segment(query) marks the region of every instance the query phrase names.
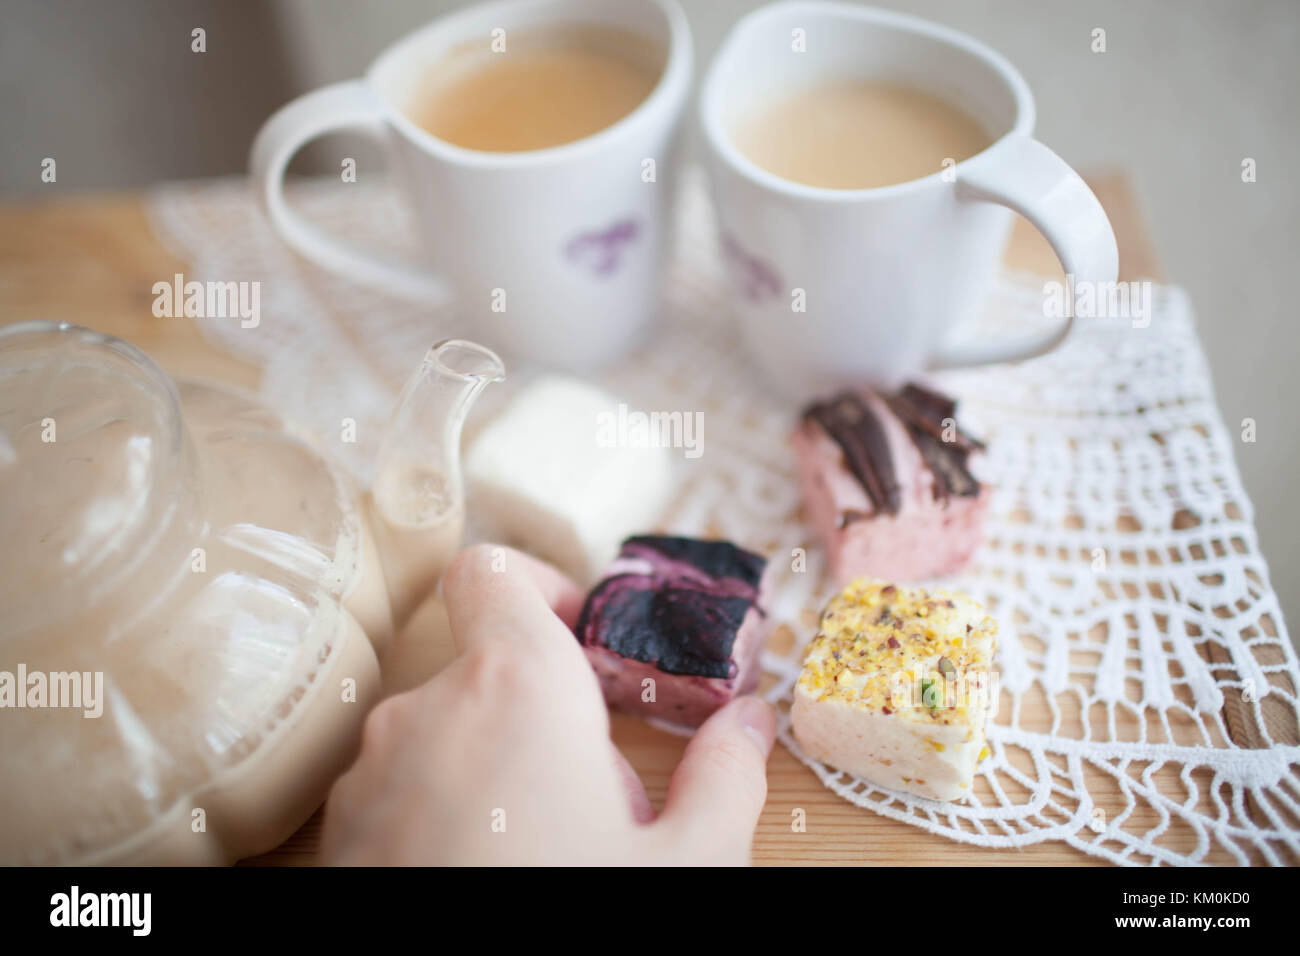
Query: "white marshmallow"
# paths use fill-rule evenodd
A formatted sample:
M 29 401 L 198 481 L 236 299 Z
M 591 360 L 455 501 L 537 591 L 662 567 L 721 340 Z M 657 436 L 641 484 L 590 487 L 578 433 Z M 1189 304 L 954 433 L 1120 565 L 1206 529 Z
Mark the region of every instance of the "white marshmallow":
M 466 469 L 476 519 L 490 536 L 552 562 L 582 584 L 591 583 L 614 557 L 623 538 L 650 530 L 664 509 L 673 484 L 671 451 L 661 447 L 602 447 L 600 421 L 618 413 L 618 400 L 597 388 L 572 379 L 549 376 L 531 385 L 476 437 L 467 454 Z

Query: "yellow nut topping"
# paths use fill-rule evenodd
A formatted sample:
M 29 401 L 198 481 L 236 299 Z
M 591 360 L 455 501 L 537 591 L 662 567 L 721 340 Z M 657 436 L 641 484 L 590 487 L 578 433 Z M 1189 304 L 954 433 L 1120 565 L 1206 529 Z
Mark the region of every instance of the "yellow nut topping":
M 941 724 L 963 724 L 984 713 L 987 707 L 971 698 L 990 691 L 997 626 L 976 601 L 962 593 L 905 588 L 865 578 L 853 581 L 829 602 L 822 613 L 819 629 L 806 651 L 799 686 L 816 699 L 833 699 L 882 714 L 897 714 L 903 719 Z

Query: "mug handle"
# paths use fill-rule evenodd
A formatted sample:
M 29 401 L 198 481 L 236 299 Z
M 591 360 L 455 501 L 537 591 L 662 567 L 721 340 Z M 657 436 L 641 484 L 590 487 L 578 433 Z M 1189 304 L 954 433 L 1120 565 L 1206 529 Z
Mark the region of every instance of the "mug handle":
M 1112 284 L 1118 277 L 1118 250 L 1112 227 L 1098 199 L 1079 175 L 1048 147 L 1029 137 L 1017 136 L 959 166 L 955 192 L 960 200 L 992 202 L 1009 207 L 1032 223 L 1050 243 L 1065 271 L 1077 281 Z M 975 342 L 941 346 L 931 360 L 930 368 L 939 369 L 1024 360 L 1041 355 L 1061 345 L 1072 329 L 1075 318 L 1070 313 L 1059 327 L 1040 333 L 1000 338 L 992 342 Z
M 449 294 L 445 283 L 416 264 L 351 245 L 324 232 L 289 207 L 284 198 L 283 181 L 288 164 L 297 151 L 308 142 L 328 133 L 346 130 L 356 131 L 388 147 L 388 130 L 374 96 L 361 80 L 333 84 L 302 96 L 278 110 L 260 129 L 250 151 L 250 174 L 258 200 L 276 232 L 293 249 L 316 264 L 360 282 L 416 300 L 445 300 Z

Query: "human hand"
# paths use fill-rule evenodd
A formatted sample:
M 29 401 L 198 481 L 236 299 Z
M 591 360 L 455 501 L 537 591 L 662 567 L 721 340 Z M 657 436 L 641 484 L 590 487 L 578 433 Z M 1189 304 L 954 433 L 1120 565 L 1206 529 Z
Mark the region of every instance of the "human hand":
M 359 758 L 333 787 L 326 813 L 321 856 L 327 863 L 372 865 L 541 864 L 747 864 L 753 831 L 766 797 L 765 765 L 775 735 L 775 713 L 768 703 L 752 697 L 737 699 L 713 715 L 693 736 L 672 778 L 664 810 L 656 817 L 637 774 L 610 741 L 608 716 L 595 675 L 571 630 L 584 600 L 580 590 L 553 568 L 516 551 L 479 544 L 459 554 L 443 578 L 443 589 L 458 657 L 424 686 L 381 702 L 367 718 Z

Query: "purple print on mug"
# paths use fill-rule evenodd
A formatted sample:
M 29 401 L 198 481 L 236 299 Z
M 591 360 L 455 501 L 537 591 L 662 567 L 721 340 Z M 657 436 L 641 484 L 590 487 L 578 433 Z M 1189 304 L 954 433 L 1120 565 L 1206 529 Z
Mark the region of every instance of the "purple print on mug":
M 763 259 L 745 250 L 733 236 L 724 232 L 720 240 L 727 265 L 743 296 L 746 301 L 757 303 L 768 297 L 779 296 L 782 286 L 780 278 L 775 269 Z
M 617 221 L 607 228 L 579 234 L 565 245 L 564 254 L 567 259 L 601 277 L 610 276 L 618 271 L 624 249 L 638 238 L 641 228 L 633 218 L 625 218 Z

